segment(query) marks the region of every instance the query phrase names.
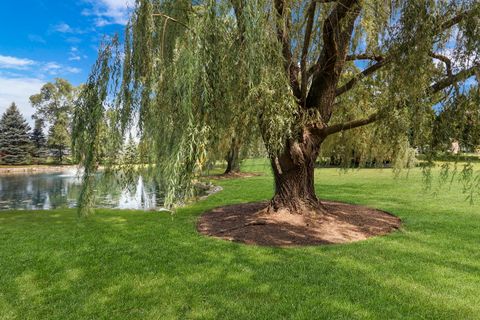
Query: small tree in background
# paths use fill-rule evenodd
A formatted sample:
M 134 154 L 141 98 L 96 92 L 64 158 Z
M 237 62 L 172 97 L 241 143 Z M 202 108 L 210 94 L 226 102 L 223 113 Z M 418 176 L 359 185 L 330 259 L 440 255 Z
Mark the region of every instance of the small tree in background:
M 40 93 L 30 96 L 30 102 L 32 106 L 36 111 L 33 118 L 41 121 L 42 125 L 46 124 L 50 126 L 48 141 L 48 146 L 53 149 L 55 156 L 57 162 L 63 162 L 63 157 L 66 150 L 70 148 L 71 135 L 71 126 L 77 90 L 76 88 L 65 79 L 58 78 L 53 82 L 46 83 L 41 89 Z
M 63 162 L 65 153 L 69 148 L 71 144 L 71 138 L 69 130 L 69 122 L 68 117 L 66 113 L 60 113 L 53 125 L 50 128 L 48 139 L 48 143 L 49 147 L 55 151 L 55 157 L 57 162 L 61 163 Z
M 31 135 L 31 140 L 33 145 L 32 152 L 32 157 L 34 158 L 34 162 L 38 164 L 39 163 L 44 163 L 48 156 L 47 144 L 46 143 L 46 138 L 43 132 L 43 121 L 39 119 L 36 119 L 34 128 Z
M 30 96 L 30 103 L 36 110 L 35 114 L 32 118 L 42 120 L 43 124 L 53 125 L 57 119 L 62 114 L 66 114 L 70 119 L 73 112 L 76 91 L 74 86 L 64 79 L 56 78 L 54 83 L 46 83 L 41 89 L 40 93 Z
M 14 102 L 3 115 L 0 121 L 0 161 L 5 164 L 24 164 L 28 162 L 29 158 L 29 153 L 31 149 L 31 143 L 29 135 L 30 127 L 19 111 Z
M 137 143 L 134 140 L 131 135 L 130 135 L 127 143 L 124 148 L 123 153 L 123 162 L 127 164 L 137 164 L 139 161 L 139 152 Z

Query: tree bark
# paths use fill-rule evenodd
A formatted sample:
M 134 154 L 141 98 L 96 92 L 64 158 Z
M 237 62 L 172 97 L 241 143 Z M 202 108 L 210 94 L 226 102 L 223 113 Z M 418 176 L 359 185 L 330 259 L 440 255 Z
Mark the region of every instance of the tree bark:
M 239 150 L 239 146 L 235 138 L 233 138 L 232 141 L 229 152 L 228 153 L 226 159 L 227 163 L 227 167 L 224 173 L 225 175 L 235 173 L 239 173 L 240 171 L 240 163 Z
M 271 158 L 271 163 L 273 171 L 275 184 L 275 194 L 267 209 L 268 213 L 312 214 L 320 214 L 325 213 L 324 207 L 315 194 L 314 175 L 315 163 L 319 153 L 321 141 L 308 141 L 300 143 L 296 142 L 291 142 L 286 146 L 285 150 L 280 156 Z

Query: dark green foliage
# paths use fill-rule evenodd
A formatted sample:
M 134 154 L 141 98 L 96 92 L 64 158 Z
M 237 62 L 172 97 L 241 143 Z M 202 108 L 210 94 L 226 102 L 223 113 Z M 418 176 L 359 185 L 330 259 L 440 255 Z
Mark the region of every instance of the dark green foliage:
M 417 156 L 417 159 L 423 161 L 428 161 L 431 157 L 431 160 L 435 161 L 446 162 L 480 162 L 480 154 L 476 155 L 468 155 L 460 154 L 456 155 L 449 153 L 438 153 L 431 156 L 422 154 Z
M 124 147 L 122 158 L 124 164 L 137 164 L 139 161 L 139 153 L 138 146 L 134 139 L 133 139 L 131 135 L 130 135 L 127 143 Z
M 67 114 L 62 112 L 57 117 L 54 123 L 50 128 L 48 138 L 48 144 L 50 148 L 54 150 L 55 156 L 58 163 L 62 163 L 64 159 L 64 155 L 69 152 L 71 144 L 71 135 L 69 131 L 69 122 Z
M 32 153 L 33 161 L 38 164 L 45 162 L 48 156 L 47 143 L 45 136 L 43 132 L 43 121 L 39 119 L 36 119 L 34 128 L 31 134 L 32 148 Z
M 465 93 L 452 96 L 451 100 L 444 107 L 435 118 L 433 133 L 433 139 L 432 144 L 435 149 L 449 150 L 453 141 L 457 141 L 464 152 L 476 152 L 480 147 L 480 105 L 478 104 L 480 92 L 478 87 L 473 87 Z
M 41 121 L 44 124 L 50 125 L 48 140 L 48 146 L 53 150 L 56 161 L 60 163 L 63 162 L 65 153 L 68 153 L 71 143 L 71 130 L 74 107 L 74 103 L 77 93 L 77 89 L 64 79 L 58 78 L 53 82 L 46 83 L 41 89 L 40 93 L 30 96 L 30 104 L 36 109 L 34 119 Z
M 73 113 L 73 109 L 76 92 L 75 88 L 65 79 L 58 78 L 52 83 L 46 83 L 41 89 L 40 93 L 30 96 L 30 103 L 36 110 L 35 116 L 33 117 L 51 125 L 55 122 L 60 114 L 67 114 L 70 118 Z
M 0 123 L 0 162 L 6 164 L 26 164 L 29 160 L 29 155 L 31 148 L 31 142 L 29 134 L 30 127 L 13 102 L 12 104 L 2 116 Z

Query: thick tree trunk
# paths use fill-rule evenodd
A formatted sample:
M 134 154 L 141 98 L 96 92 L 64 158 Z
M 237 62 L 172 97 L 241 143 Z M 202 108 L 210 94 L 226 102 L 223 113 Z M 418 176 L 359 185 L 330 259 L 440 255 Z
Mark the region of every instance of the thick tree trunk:
M 317 140 L 317 144 L 297 143 L 287 146 L 286 151 L 281 155 L 271 159 L 275 183 L 275 194 L 267 210 L 270 213 L 312 214 L 324 213 L 324 207 L 318 199 L 315 193 L 314 178 L 314 174 L 315 162 L 318 156 L 320 144 Z
M 227 163 L 227 167 L 224 173 L 225 174 L 239 173 L 240 171 L 240 165 L 239 148 L 238 144 L 235 139 L 236 138 L 232 139 L 232 143 L 229 151 L 226 158 Z

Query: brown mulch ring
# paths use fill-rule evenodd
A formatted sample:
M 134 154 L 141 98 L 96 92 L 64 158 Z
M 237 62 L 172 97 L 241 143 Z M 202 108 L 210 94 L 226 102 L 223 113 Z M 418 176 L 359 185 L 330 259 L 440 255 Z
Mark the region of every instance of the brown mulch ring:
M 383 211 L 362 206 L 343 203 L 323 201 L 328 213 L 316 216 L 288 214 L 289 213 L 268 214 L 261 210 L 267 207 L 268 202 L 251 203 L 227 206 L 214 209 L 203 214 L 197 222 L 197 230 L 202 234 L 222 239 L 254 245 L 285 247 L 292 246 L 338 244 L 359 241 L 372 237 L 387 234 L 398 229 L 401 225 L 401 219 Z
M 260 176 L 262 175 L 261 173 L 245 172 L 235 172 L 227 174 L 223 174 L 211 175 L 205 176 L 205 178 L 216 180 L 230 179 L 235 178 L 248 178 Z

